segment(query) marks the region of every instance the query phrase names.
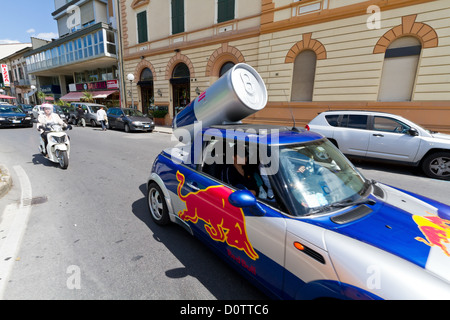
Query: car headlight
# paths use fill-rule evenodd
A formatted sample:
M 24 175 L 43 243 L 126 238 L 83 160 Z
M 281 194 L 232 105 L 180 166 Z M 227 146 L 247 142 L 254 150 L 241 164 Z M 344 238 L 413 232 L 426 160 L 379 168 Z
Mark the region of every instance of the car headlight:
M 25 117 L 25 120 L 31 120 L 31 117 L 27 116 L 29 117 Z
M 3 121 L 7 119 L 3 117 L 0 117 L 0 121 Z
M 138 121 L 135 121 L 131 123 L 134 125 L 137 126 L 142 126 L 142 122 Z

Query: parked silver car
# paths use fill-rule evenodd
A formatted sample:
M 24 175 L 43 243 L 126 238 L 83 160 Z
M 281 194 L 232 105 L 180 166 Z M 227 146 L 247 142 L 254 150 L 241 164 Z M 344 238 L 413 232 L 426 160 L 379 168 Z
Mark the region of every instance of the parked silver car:
M 421 167 L 424 173 L 429 177 L 446 180 L 450 180 L 450 135 L 429 131 L 417 124 L 397 115 L 379 112 L 363 111 L 327 111 L 320 114 L 305 127 L 309 130 L 317 132 L 325 136 L 332 142 L 345 154 L 351 157 L 380 160 L 388 162 L 395 162 L 408 165 Z
M 75 110 L 80 106 L 81 106 L 85 114 L 85 119 L 86 123 L 92 125 L 90 126 L 94 127 L 102 125 L 97 121 L 97 112 L 102 106 L 106 112 L 108 108 L 106 106 L 99 104 L 92 103 L 78 102 L 74 102 L 70 104 L 72 105 L 70 106 L 74 106 Z

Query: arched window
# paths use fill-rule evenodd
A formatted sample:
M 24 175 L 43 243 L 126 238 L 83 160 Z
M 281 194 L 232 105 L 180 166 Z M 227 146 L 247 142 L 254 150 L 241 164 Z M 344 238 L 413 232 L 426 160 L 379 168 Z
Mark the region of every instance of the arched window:
M 226 62 L 221 68 L 220 70 L 219 77 L 221 77 L 232 68 L 233 68 L 235 64 L 232 62 Z
M 422 48 L 420 41 L 416 37 L 407 36 L 394 40 L 386 50 L 378 98 L 379 101 L 411 101 L 418 68 L 418 64 Z
M 152 72 L 149 68 L 145 68 L 142 72 L 141 74 L 140 81 L 153 81 L 153 76 Z
M 173 71 L 172 78 L 188 78 L 190 77 L 190 73 L 189 69 L 187 65 L 183 63 L 178 63 L 180 64 L 177 64 Z
M 311 50 L 305 50 L 300 53 L 296 56 L 294 63 L 294 68 L 292 84 L 291 101 L 312 101 L 313 95 L 314 84 L 316 69 L 317 56 L 315 52 Z

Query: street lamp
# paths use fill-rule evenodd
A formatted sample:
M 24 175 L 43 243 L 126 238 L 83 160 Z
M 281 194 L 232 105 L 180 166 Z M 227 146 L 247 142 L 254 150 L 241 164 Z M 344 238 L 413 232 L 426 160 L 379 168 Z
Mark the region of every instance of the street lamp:
M 133 82 L 135 78 L 133 74 L 132 75 L 131 73 L 127 75 L 128 82 L 129 80 L 130 82 L 130 91 L 132 102 L 132 108 L 134 108 L 134 103 L 132 89 L 132 82 Z

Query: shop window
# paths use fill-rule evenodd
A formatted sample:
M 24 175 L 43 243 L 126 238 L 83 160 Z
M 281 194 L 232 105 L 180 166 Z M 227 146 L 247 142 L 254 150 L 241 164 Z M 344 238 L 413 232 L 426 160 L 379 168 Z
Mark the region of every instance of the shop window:
M 378 101 L 411 101 L 422 47 L 420 41 L 414 37 L 402 37 L 392 42 L 386 51 L 381 79 Z
M 138 85 L 140 86 L 141 90 L 142 112 L 145 114 L 147 114 L 151 108 L 154 102 L 154 92 L 153 79 L 153 75 L 152 71 L 148 68 L 146 68 L 142 71 Z
M 172 85 L 173 93 L 173 114 L 175 115 L 181 111 L 190 101 L 190 73 L 189 69 L 187 65 L 183 63 L 178 63 L 175 68 L 173 72 L 170 81 Z
M 235 0 L 218 0 L 218 19 L 217 23 L 219 23 L 235 19 Z
M 292 86 L 291 101 L 312 101 L 315 77 L 317 57 L 315 52 L 311 50 L 304 50 L 297 56 L 294 62 L 294 70 L 293 75 Z
M 148 12 L 144 11 L 137 14 L 137 19 L 138 39 L 138 43 L 143 43 L 148 41 L 148 37 L 147 18 L 147 13 Z
M 184 32 L 184 0 L 172 0 L 172 34 L 175 34 Z

